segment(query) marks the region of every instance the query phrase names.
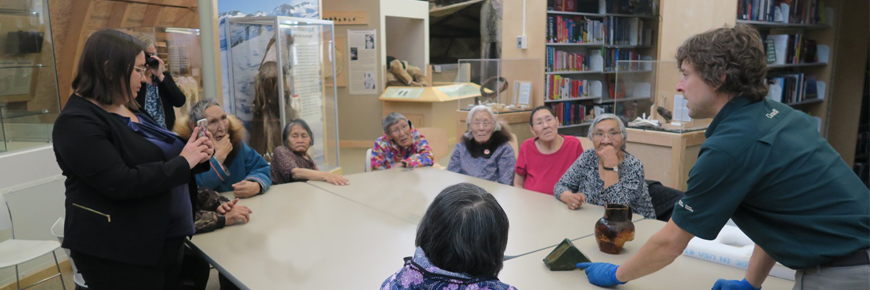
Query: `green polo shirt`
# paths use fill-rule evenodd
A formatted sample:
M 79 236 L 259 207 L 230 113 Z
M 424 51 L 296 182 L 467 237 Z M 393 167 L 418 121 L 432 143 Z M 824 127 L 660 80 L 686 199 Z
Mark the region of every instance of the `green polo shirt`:
M 777 102 L 765 100 L 753 103 L 738 96 L 728 103 L 716 116 L 705 133 L 707 140 L 702 144 L 698 159 L 690 172 L 686 194 L 675 206 L 672 218 L 679 227 L 698 237 L 709 240 L 714 239 L 729 218 L 751 239 L 777 261 L 790 268 L 797 269 L 818 265 L 862 249 L 870 248 L 870 192 L 841 158 L 817 131 L 816 121 L 804 113 Z

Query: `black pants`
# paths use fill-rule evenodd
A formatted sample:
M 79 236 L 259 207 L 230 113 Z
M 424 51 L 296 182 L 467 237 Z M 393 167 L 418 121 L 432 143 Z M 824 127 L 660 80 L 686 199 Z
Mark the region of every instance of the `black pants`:
M 110 289 L 168 289 L 175 290 L 179 288 L 183 251 L 183 237 L 166 239 L 163 250 L 157 264 L 148 266 L 128 264 L 92 256 L 75 251 L 71 251 L 71 257 L 74 261 L 78 270 L 82 275 L 89 289 L 95 290 Z

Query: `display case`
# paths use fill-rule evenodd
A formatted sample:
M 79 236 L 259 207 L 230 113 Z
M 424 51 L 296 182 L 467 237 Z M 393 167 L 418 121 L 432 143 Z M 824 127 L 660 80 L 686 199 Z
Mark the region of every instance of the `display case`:
M 172 76 L 176 84 L 187 98 L 184 107 L 174 108 L 176 116 L 187 115 L 190 106 L 203 98 L 202 77 L 202 63 L 200 37 L 200 30 L 193 28 L 155 27 L 135 27 L 119 29 L 136 37 L 147 36 L 153 40 L 157 56 L 164 61 L 165 68 Z
M 50 143 L 53 124 L 60 110 L 60 101 L 58 96 L 57 77 L 47 0 L 13 0 L 0 2 L 0 139 L 0 152 L 12 151 Z
M 235 114 L 244 124 L 249 133 L 247 143 L 269 161 L 276 147 L 282 145 L 282 130 L 287 121 L 298 118 L 306 121 L 312 130 L 314 143 L 309 152 L 321 170 L 330 171 L 339 168 L 339 156 L 336 87 L 335 76 L 334 29 L 332 21 L 276 16 L 227 18 L 226 32 L 228 43 L 226 59 L 229 63 L 229 80 L 230 96 L 224 105 L 228 112 Z
M 537 59 L 460 59 L 458 63 L 457 81 L 471 83 L 479 87 L 479 97 L 459 102 L 459 110 L 467 110 L 474 105 L 481 104 L 489 106 L 495 112 L 509 112 L 529 110 L 541 104 L 536 104 L 533 95 L 542 84 L 543 75 L 539 73 L 532 73 L 526 68 L 541 65 L 541 60 Z

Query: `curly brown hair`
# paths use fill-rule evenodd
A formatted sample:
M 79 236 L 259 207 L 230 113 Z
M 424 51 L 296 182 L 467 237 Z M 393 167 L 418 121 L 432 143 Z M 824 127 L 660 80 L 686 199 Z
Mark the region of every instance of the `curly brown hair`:
M 731 28 L 725 27 L 711 30 L 688 38 L 678 49 L 676 56 L 678 69 L 686 60 L 709 86 L 718 87 L 717 92 L 745 97 L 754 102 L 760 101 L 767 95 L 766 76 L 767 71 L 766 56 L 763 43 L 757 30 L 750 25 L 738 24 Z

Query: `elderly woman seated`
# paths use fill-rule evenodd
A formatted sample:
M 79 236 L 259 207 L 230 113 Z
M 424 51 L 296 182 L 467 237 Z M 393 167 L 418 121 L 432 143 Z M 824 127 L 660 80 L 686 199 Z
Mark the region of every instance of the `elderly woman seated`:
M 615 114 L 604 114 L 595 118 L 589 131 L 589 137 L 593 142 L 594 148 L 586 149 L 556 184 L 554 190 L 555 197 L 566 204 L 569 209 L 578 209 L 584 202 L 603 206 L 607 203 L 616 203 L 629 205 L 635 214 L 639 214 L 647 218 L 656 218 L 655 214 L 644 176 L 643 164 L 636 158 L 624 150 L 627 135 L 624 124 Z
M 583 149 L 579 139 L 572 136 L 565 136 L 558 133 L 559 121 L 547 106 L 539 106 L 532 111 L 529 122 L 530 128 L 535 137 L 524 141 L 520 147 L 516 165 L 513 184 L 517 187 L 552 195 L 554 186 L 559 179 L 582 153 Z
M 390 113 L 384 119 L 382 123 L 383 129 L 385 134 L 377 139 L 372 150 L 371 164 L 372 170 L 378 170 L 389 169 L 395 166 L 408 168 L 429 166 L 433 166 L 433 155 L 426 139 L 413 128 L 407 118 L 401 114 L 397 113 Z
M 448 170 L 459 173 L 504 184 L 511 185 L 513 179 L 516 160 L 513 150 L 509 143 L 511 135 L 507 128 L 496 122 L 495 116 L 491 109 L 482 105 L 472 107 L 467 116 L 467 131 L 463 134 L 462 139 L 456 145 L 448 165 Z
M 273 184 L 278 184 L 310 180 L 324 181 L 336 185 L 349 185 L 348 180 L 342 176 L 328 172 L 319 171 L 317 166 L 312 158 L 308 153 L 309 148 L 314 145 L 314 137 L 312 131 L 307 123 L 301 119 L 293 119 L 288 122 L 283 130 L 282 139 L 283 145 L 276 147 L 272 158 L 271 169 L 271 176 Z
M 415 244 L 417 248 L 413 256 L 405 259 L 404 266 L 396 273 L 387 278 L 379 289 L 399 290 L 410 289 L 472 289 L 515 290 L 516 288 L 502 282 L 496 277 L 502 268 L 508 236 L 509 221 L 504 211 L 492 194 L 477 186 L 467 183 L 461 183 L 445 188 L 429 206 L 417 229 Z

